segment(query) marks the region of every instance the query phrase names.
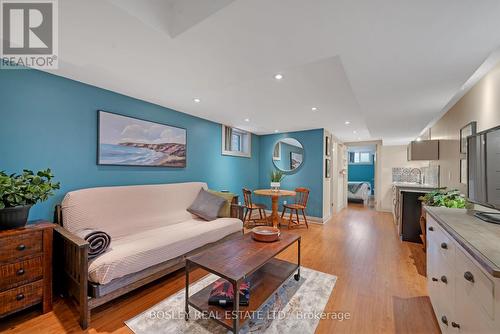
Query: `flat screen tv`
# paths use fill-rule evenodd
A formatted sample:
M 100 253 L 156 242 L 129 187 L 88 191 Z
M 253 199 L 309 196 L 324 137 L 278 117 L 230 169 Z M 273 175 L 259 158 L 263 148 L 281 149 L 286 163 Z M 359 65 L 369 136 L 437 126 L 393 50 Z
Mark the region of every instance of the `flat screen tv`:
M 481 132 L 467 138 L 468 163 L 468 197 L 470 202 L 500 210 L 500 126 L 495 128 Z M 476 214 L 478 217 L 489 221 L 494 220 L 499 223 L 500 214 L 483 212 Z

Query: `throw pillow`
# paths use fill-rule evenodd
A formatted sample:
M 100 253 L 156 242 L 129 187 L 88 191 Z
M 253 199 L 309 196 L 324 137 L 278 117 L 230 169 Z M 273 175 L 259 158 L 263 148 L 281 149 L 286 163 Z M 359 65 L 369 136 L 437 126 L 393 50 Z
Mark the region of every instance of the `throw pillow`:
M 201 189 L 196 198 L 189 208 L 187 208 L 187 211 L 205 220 L 209 221 L 217 219 L 219 211 L 226 201 L 222 197 L 212 194 L 205 190 Z
M 223 192 L 212 190 L 209 189 L 208 192 L 221 197 L 225 199 L 226 202 L 223 205 L 219 211 L 218 216 L 219 217 L 227 218 L 231 216 L 231 204 L 233 199 L 236 195 L 232 193 L 228 192 Z

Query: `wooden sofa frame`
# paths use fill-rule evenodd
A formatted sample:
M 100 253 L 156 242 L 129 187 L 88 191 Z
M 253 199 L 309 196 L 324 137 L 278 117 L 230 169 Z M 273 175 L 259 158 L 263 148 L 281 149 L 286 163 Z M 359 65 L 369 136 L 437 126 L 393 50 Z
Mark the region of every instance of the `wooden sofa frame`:
M 216 244 L 241 236 L 244 231 L 235 232 L 216 242 L 202 246 L 186 254 L 134 273 L 115 279 L 108 283 L 102 285 L 88 281 L 88 242 L 66 230 L 63 226 L 63 219 L 61 206 L 57 204 L 54 217 L 56 224 L 54 231 L 54 287 L 61 295 L 72 297 L 77 304 L 79 315 L 79 323 L 82 329 L 87 329 L 90 322 L 91 310 L 131 291 L 180 269 L 185 266 L 185 258 L 200 252 Z M 231 206 L 231 217 L 243 220 L 243 206 L 238 205 L 238 197 L 234 196 Z

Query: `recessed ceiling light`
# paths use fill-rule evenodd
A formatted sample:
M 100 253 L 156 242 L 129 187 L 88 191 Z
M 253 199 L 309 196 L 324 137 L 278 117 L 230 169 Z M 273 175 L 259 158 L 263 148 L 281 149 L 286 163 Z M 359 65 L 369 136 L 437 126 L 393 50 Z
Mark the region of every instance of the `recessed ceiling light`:
M 250 119 L 249 118 L 245 118 L 244 121 L 246 122 L 250 122 Z
M 361 140 L 360 136 L 359 138 L 358 136 L 358 140 Z
M 358 132 L 355 130 L 354 129 L 353 134 L 356 134 Z
M 345 121 L 345 125 L 348 125 L 352 122 L 349 121 Z
M 316 111 L 319 109 L 316 107 L 312 107 L 311 109 L 312 111 Z
M 201 101 L 201 99 L 199 98 L 195 98 L 192 100 L 196 103 L 200 103 Z
M 274 133 L 278 133 L 280 131 L 276 129 L 275 131 L 274 129 Z
M 421 137 L 419 137 L 415 139 L 417 140 L 415 141 L 420 142 L 422 140 Z
M 278 73 L 279 74 L 277 74 L 273 77 L 277 80 L 279 80 L 283 79 L 283 75 Z

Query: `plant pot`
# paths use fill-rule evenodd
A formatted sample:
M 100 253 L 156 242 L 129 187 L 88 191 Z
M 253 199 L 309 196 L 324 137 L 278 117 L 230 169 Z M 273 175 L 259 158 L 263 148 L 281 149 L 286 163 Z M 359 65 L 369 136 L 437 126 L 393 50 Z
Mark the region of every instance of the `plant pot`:
M 29 211 L 32 205 L 28 205 L 24 206 L 20 206 L 0 209 L 0 230 L 12 229 L 21 227 L 25 226 L 28 220 Z
M 280 182 L 271 182 L 270 185 L 272 190 L 279 191 L 280 187 Z

